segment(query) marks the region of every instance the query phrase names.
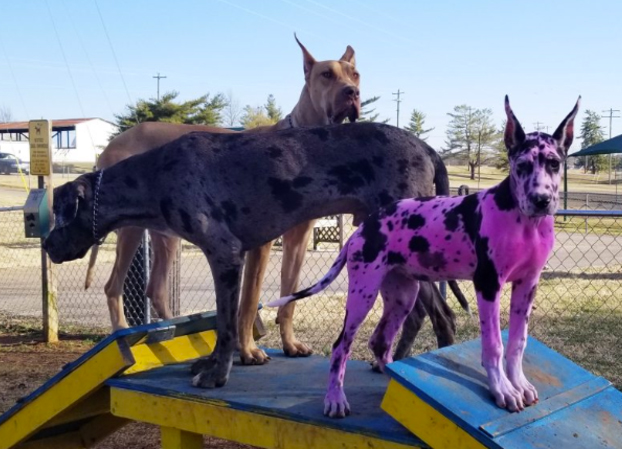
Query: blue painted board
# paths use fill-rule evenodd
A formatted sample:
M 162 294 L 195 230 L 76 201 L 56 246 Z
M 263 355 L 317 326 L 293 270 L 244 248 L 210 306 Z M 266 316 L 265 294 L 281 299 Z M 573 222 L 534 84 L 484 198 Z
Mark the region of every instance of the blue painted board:
M 345 390 L 353 413 L 345 419 L 333 419 L 323 416 L 323 401 L 326 391 L 329 369 L 329 361 L 326 357 L 314 356 L 296 359 L 286 358 L 280 351 L 268 350 L 272 360 L 264 366 L 244 366 L 234 365 L 229 381 L 225 387 L 216 389 L 202 389 L 191 386 L 190 363 L 172 365 L 136 374 L 112 379 L 107 382 L 108 386 L 158 395 L 205 402 L 224 401 L 229 408 L 283 418 L 289 420 L 331 428 L 353 433 L 367 435 L 399 443 L 426 447 L 425 444 L 383 411 L 380 406 L 388 381 L 388 377 L 371 371 L 369 363 L 358 361 L 348 361 L 345 383 Z
M 539 403 L 520 413 L 511 413 L 496 406 L 488 390 L 486 373 L 481 364 L 481 344 L 479 339 L 441 349 L 415 357 L 392 363 L 386 367 L 389 375 L 473 436 L 484 445 L 491 448 L 601 448 L 622 448 L 622 394 L 605 379 L 595 376 L 530 336 L 524 360 L 525 375 L 539 391 Z M 571 446 L 560 445 L 560 441 L 572 442 Z M 507 331 L 503 331 L 503 340 L 507 345 Z M 580 432 L 574 424 L 583 426 Z
M 117 331 L 109 335 L 88 351 L 83 354 L 74 361 L 67 364 L 53 377 L 28 395 L 22 398 L 12 407 L 0 416 L 0 425 L 6 421 L 43 393 L 51 388 L 74 371 L 80 366 L 113 342 L 124 340 L 130 347 L 152 335 L 156 338 L 164 331 L 170 330 L 169 337 L 191 334 L 215 328 L 215 312 L 201 313 L 134 327 Z

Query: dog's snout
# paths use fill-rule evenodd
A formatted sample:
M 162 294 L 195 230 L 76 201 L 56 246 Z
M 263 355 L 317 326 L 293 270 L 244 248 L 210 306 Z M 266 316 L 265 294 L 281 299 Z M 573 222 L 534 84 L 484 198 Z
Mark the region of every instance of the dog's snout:
M 354 99 L 358 98 L 360 94 L 360 92 L 358 88 L 354 86 L 346 86 L 343 91 L 344 95 L 348 97 L 350 97 Z
M 552 198 L 550 195 L 546 194 L 536 194 L 531 196 L 531 201 L 536 208 L 541 210 L 547 208 L 551 202 Z

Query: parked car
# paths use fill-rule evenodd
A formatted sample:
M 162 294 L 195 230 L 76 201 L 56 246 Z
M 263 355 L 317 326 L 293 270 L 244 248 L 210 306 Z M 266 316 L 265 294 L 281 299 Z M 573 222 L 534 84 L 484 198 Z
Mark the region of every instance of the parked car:
M 0 174 L 5 174 L 18 173 L 20 169 L 24 174 L 28 175 L 30 172 L 30 164 L 27 162 L 25 162 L 20 159 L 9 153 L 0 153 Z

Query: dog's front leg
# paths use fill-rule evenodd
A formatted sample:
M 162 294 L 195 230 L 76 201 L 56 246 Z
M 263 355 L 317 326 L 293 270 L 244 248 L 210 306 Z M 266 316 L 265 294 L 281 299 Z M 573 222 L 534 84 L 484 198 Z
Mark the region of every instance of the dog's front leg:
M 217 339 L 216 346 L 212 354 L 207 358 L 199 360 L 192 365 L 192 372 L 195 376 L 192 381 L 193 386 L 205 388 L 221 387 L 227 383 L 233 360 L 233 355 L 237 340 L 237 316 L 241 275 L 244 260 L 242 251 L 234 251 L 231 247 L 227 248 L 228 240 L 226 244 L 222 242 L 219 247 L 202 248 L 208 259 L 214 281 L 216 297 L 217 313 Z M 233 248 L 240 247 L 234 243 Z
M 503 368 L 502 360 L 503 352 L 503 344 L 501 339 L 500 322 L 500 304 L 501 286 L 504 282 L 498 281 L 499 286 L 493 294 L 489 289 L 484 293 L 476 288 L 476 292 L 479 311 L 482 351 L 482 364 L 487 373 L 490 392 L 494 398 L 497 405 L 502 408 L 506 408 L 512 411 L 519 411 L 524 408 L 522 394 L 511 384 Z
M 525 377 L 522 364 L 528 331 L 528 323 L 536 291 L 539 278 L 539 272 L 538 275 L 529 277 L 515 281 L 512 287 L 510 314 L 510 326 L 508 344 L 506 356 L 508 377 L 513 386 L 520 392 L 526 405 L 532 405 L 538 401 L 538 394 L 536 389 Z
M 241 363 L 244 365 L 261 365 L 267 362 L 270 358 L 262 349 L 257 347 L 253 337 L 253 324 L 258 311 L 259 300 L 263 281 L 266 269 L 270 258 L 270 254 L 273 242 L 270 242 L 262 246 L 251 250 L 247 253 L 246 268 L 244 271 L 244 276 L 238 321 L 239 337 L 239 350 Z

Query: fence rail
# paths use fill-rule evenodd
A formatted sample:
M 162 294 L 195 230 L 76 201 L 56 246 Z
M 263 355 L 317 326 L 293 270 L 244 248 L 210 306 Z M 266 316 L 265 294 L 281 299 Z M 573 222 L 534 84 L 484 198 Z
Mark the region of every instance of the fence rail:
M 622 210 L 578 210 L 586 204 L 579 195 L 571 205 L 577 209 L 559 211 L 555 219 L 556 241 L 554 250 L 542 275 L 530 327 L 530 333 L 590 369 L 622 386 Z M 39 241 L 24 238 L 23 218 L 20 207 L 0 208 L 0 319 L 16 315 L 41 316 L 41 278 Z M 100 250 L 93 283 L 89 290 L 84 290 L 87 259 L 59 265 L 56 270 L 60 324 L 61 331 L 69 332 L 77 327 L 107 332 L 109 327 L 108 313 L 103 288 L 110 273 L 115 254 L 116 235 L 111 234 Z M 299 338 L 311 344 L 317 352 L 328 353 L 339 332 L 343 321 L 347 280 L 345 272 L 322 294 L 298 303 L 295 326 Z M 181 315 L 215 308 L 214 289 L 208 265 L 201 251 L 184 241 L 173 287 L 181 297 L 177 308 Z M 301 288 L 316 282 L 330 267 L 339 249 L 338 239 L 334 236 L 310 243 L 301 278 Z M 279 296 L 282 250 L 276 246 L 271 255 L 262 293 L 262 301 L 267 302 Z M 478 321 L 460 310 L 452 295 L 448 299 L 456 312 L 459 341 L 478 336 Z M 355 357 L 369 358 L 366 342 L 381 312 L 381 301 L 378 301 L 355 343 Z M 265 309 L 261 312 L 269 333 L 262 343 L 267 346 L 279 347 L 279 335 L 275 328 L 275 311 Z M 435 339 L 427 323 L 416 343 L 415 351 L 425 351 L 435 348 Z M 347 240 L 353 229 L 350 216 L 343 216 L 341 229 L 330 229 Z M 507 326 L 509 293 L 506 289 L 502 298 L 502 324 Z M 460 282 L 461 288 L 474 306 L 475 300 L 471 282 Z

